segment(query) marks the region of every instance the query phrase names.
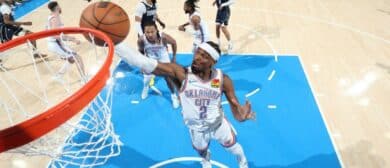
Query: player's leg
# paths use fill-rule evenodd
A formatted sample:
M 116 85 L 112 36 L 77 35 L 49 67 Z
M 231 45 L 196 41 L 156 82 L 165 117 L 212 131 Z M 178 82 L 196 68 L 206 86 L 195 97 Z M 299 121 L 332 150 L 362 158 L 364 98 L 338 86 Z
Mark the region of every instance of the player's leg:
M 231 35 L 229 30 L 228 29 L 228 25 L 230 17 L 230 11 L 231 10 L 227 9 L 223 11 L 221 15 L 222 19 L 221 17 L 222 22 L 221 25 L 221 29 L 225 36 L 228 42 L 228 51 L 231 51 L 233 48 L 233 44 L 231 40 Z
M 221 46 L 220 34 L 222 21 L 221 20 L 221 13 L 219 9 L 216 16 L 216 34 L 218 45 Z
M 42 54 L 37 51 L 37 47 L 36 42 L 37 41 L 34 40 L 30 41 L 33 47 L 33 52 L 34 58 L 43 58 L 48 56 L 46 54 Z M 15 35 L 18 36 L 22 36 L 30 34 L 34 33 L 28 30 L 23 29 L 22 27 L 18 27 L 17 31 L 13 34 Z
M 248 167 L 246 158 L 242 147 L 236 140 L 236 136 L 234 132 L 230 123 L 224 118 L 219 128 L 214 132 L 213 137 L 214 138 L 228 151 L 234 155 L 235 155 L 238 161 L 239 165 L 240 168 L 246 168 Z
M 191 139 L 192 141 L 193 147 L 198 153 L 202 159 L 202 161 L 201 163 L 203 168 L 211 168 L 210 156 L 210 152 L 208 149 L 209 144 L 210 140 L 210 133 L 206 132 L 199 132 L 194 130 L 190 130 Z
M 141 98 L 144 99 L 146 99 L 148 96 L 149 89 L 150 87 L 150 83 L 152 79 L 155 76 L 151 74 L 148 74 L 144 73 L 143 85 L 143 89 L 141 94 Z
M 176 86 L 172 79 L 168 77 L 164 77 L 164 78 L 171 93 L 171 96 L 172 104 L 175 109 L 179 107 L 180 105 L 180 103 L 177 95 L 176 94 Z M 164 54 L 159 58 L 159 62 L 164 63 L 169 63 L 171 62 L 170 58 L 168 54 Z
M 69 69 L 71 65 L 72 64 L 76 62 L 77 67 L 79 71 L 82 76 L 85 75 L 84 66 L 83 61 L 82 61 L 80 56 L 79 56 L 73 51 L 62 43 L 60 41 L 56 40 L 57 41 L 49 41 L 48 44 L 48 49 L 49 51 L 54 53 L 61 58 L 61 59 L 66 60 L 62 66 L 56 74 L 55 79 L 60 80 Z

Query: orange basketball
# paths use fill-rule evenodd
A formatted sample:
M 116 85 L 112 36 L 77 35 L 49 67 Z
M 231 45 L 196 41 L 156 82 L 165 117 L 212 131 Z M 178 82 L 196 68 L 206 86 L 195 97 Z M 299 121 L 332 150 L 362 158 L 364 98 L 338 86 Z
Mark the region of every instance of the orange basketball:
M 112 40 L 115 45 L 123 41 L 127 36 L 129 32 L 130 28 L 130 22 L 127 13 L 119 6 L 111 2 L 97 2 L 92 4 L 91 4 L 86 8 L 83 11 L 81 16 L 79 25 L 82 27 L 100 30 L 108 35 Z M 94 40 L 96 45 L 103 46 L 105 42 L 103 40 L 95 38 Z M 88 34 L 84 34 L 86 39 L 91 42 L 92 40 Z

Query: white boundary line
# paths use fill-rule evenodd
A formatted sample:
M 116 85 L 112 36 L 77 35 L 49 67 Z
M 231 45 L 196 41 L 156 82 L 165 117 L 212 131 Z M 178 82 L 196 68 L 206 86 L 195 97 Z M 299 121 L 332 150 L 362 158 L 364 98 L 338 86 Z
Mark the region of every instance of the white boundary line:
M 172 163 L 178 162 L 193 161 L 201 162 L 202 160 L 201 158 L 197 157 L 178 157 L 180 158 L 175 158 L 164 161 L 153 165 L 148 168 L 158 168 L 165 165 Z M 211 160 L 211 164 L 219 167 L 220 168 L 227 168 L 229 167 L 216 161 Z
M 338 147 L 336 142 L 335 144 L 335 141 L 329 125 L 327 122 L 327 120 L 322 111 L 321 105 L 320 105 L 318 100 L 317 99 L 316 95 L 312 87 L 311 80 L 311 79 L 306 71 L 304 63 L 302 59 L 301 59 L 299 55 L 298 58 L 302 67 L 305 76 L 306 76 L 309 86 L 310 89 L 315 100 L 316 104 L 318 108 L 326 128 L 329 136 L 330 136 L 331 142 L 334 148 L 338 159 L 341 165 L 341 167 L 346 167 L 343 165 L 345 165 L 341 156 L 339 147 Z

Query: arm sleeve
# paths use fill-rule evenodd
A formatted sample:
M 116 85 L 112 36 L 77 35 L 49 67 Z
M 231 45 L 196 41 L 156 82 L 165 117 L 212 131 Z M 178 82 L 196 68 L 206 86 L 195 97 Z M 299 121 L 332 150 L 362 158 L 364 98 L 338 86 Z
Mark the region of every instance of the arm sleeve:
M 135 66 L 143 70 L 147 73 L 151 73 L 157 68 L 158 64 L 157 60 L 152 59 L 144 56 L 139 52 L 123 43 L 122 43 L 115 45 L 115 54 L 117 55 L 123 60 L 130 65 Z

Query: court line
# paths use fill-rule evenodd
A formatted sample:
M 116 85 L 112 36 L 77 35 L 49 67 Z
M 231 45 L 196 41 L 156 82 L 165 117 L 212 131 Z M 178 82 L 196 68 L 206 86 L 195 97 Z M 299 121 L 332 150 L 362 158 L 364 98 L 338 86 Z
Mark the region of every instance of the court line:
M 177 162 L 192 161 L 196 161 L 201 162 L 202 160 L 202 158 L 196 157 L 178 157 L 180 158 L 175 158 L 164 161 L 153 165 L 148 168 L 158 168 L 165 165 Z M 216 161 L 211 160 L 211 164 L 219 167 L 220 168 L 227 168 L 229 167 L 225 165 Z
M 317 106 L 326 128 L 332 144 L 333 146 L 339 161 L 341 165 L 341 167 L 345 167 L 344 164 L 341 154 L 340 155 L 341 150 L 340 148 L 335 141 L 334 137 L 327 120 L 323 112 L 320 104 L 315 93 L 314 89 L 312 88 L 311 79 L 306 70 L 305 65 L 302 59 L 298 56 L 298 58 L 301 64 L 304 74 L 306 77 L 311 91 L 315 100 Z
M 270 75 L 269 74 L 268 80 L 271 81 L 275 75 L 276 71 L 274 70 L 273 69 Z
M 337 23 L 333 21 L 329 21 L 315 17 L 312 16 L 302 15 L 297 14 L 288 12 L 271 10 L 267 9 L 256 9 L 237 7 L 239 8 L 235 7 L 233 8 L 236 9 L 241 10 L 246 12 L 251 11 L 251 12 L 268 13 L 279 15 L 292 17 L 299 18 L 305 20 L 309 20 L 315 22 L 317 22 L 330 25 L 335 27 L 338 28 L 348 30 L 362 35 L 374 39 L 381 41 L 385 43 L 390 44 L 390 40 L 388 40 L 380 36 L 375 35 L 375 34 L 358 29 L 351 26 L 340 23 Z
M 260 88 L 257 88 L 251 92 L 250 92 L 244 96 L 246 97 L 247 98 L 248 98 L 254 95 L 255 94 L 260 91 Z

